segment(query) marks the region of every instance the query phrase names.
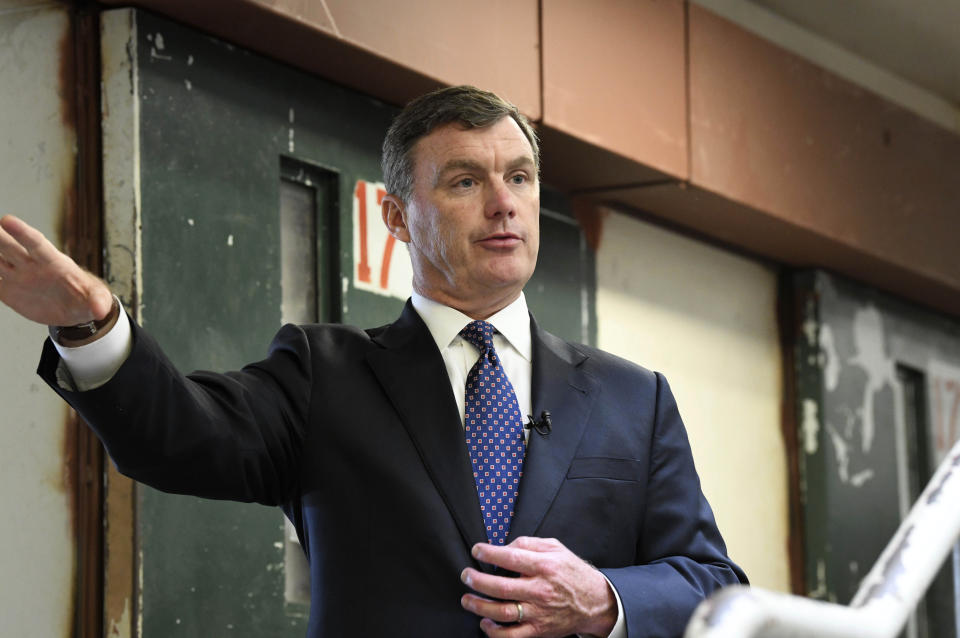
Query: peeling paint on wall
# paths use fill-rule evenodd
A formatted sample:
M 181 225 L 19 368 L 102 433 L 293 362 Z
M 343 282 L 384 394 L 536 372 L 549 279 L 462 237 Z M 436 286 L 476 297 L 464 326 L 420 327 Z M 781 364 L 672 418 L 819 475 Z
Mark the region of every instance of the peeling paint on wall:
M 101 12 L 101 88 L 104 221 L 104 278 L 134 318 L 142 322 L 143 306 L 139 119 L 139 78 L 136 41 L 137 33 L 136 13 L 128 8 Z M 112 464 L 108 464 L 106 479 L 105 517 L 106 521 L 104 595 L 104 622 L 110 638 L 131 638 L 142 635 L 142 599 L 139 594 L 143 571 L 134 544 L 134 512 L 136 495 L 132 481 L 120 475 Z
M 817 560 L 816 571 L 816 587 L 812 588 L 808 593 L 808 597 L 821 600 L 834 600 L 827 587 L 826 572 L 826 563 L 822 558 Z
M 289 110 L 288 119 L 290 125 L 288 129 L 288 150 L 292 155 L 295 151 L 295 132 L 294 128 L 295 116 L 295 112 L 292 106 Z
M 861 444 L 862 451 L 866 453 L 870 451 L 875 434 L 874 405 L 875 395 L 886 387 L 892 387 L 897 384 L 894 362 L 888 357 L 884 344 L 884 329 L 881 314 L 871 305 L 857 311 L 853 321 L 853 335 L 857 353 L 849 359 L 849 364 L 858 366 L 866 373 L 867 381 L 863 390 L 863 398 L 859 413 L 860 420 L 862 425 Z
M 815 400 L 809 399 L 803 399 L 802 404 L 803 417 L 801 423 L 802 432 L 803 436 L 804 450 L 807 454 L 813 454 L 817 452 L 818 448 L 820 425 L 818 417 L 818 406 Z
M 106 258 L 104 262 L 105 279 L 134 317 L 139 319 L 142 315 L 139 305 L 142 296 L 141 213 L 139 131 L 139 101 L 135 99 L 139 89 L 138 66 L 136 56 L 136 14 L 131 10 L 123 9 L 103 12 L 101 22 L 102 110 L 104 205 L 104 227 Z
M 821 351 L 821 368 L 823 369 L 824 381 L 824 386 L 827 391 L 835 391 L 838 383 L 841 365 L 837 351 L 834 342 L 833 332 L 829 325 L 824 324 L 820 328 L 819 340 Z
M 806 578 L 808 591 L 824 598 L 848 603 L 865 571 L 872 566 L 911 505 L 915 481 L 909 472 L 920 461 L 908 457 L 913 446 L 926 435 L 911 428 L 926 428 L 922 415 L 929 411 L 932 423 L 927 434 L 932 441 L 936 434 L 936 378 L 940 370 L 951 369 L 956 371 L 957 409 L 960 413 L 960 325 L 847 281 L 819 272 L 797 277 L 806 305 L 797 338 L 798 376 L 806 385 L 798 386 L 800 430 L 806 455 L 800 459 L 807 544 Z M 812 444 L 806 437 L 814 432 L 814 414 L 819 418 L 818 442 Z M 907 379 L 919 378 L 926 388 L 906 387 Z M 929 391 L 930 410 L 914 403 L 923 401 Z M 816 347 L 817 356 L 810 357 L 810 347 Z M 935 362 L 946 361 L 946 369 Z
M 157 33 L 155 34 L 149 34 L 146 36 L 148 41 L 152 41 L 153 45 L 150 49 L 150 58 L 167 61 L 172 61 L 173 57 L 168 54 L 160 53 L 165 50 L 165 45 L 162 33 Z
M 109 618 L 108 634 L 108 638 L 129 638 L 130 616 L 130 598 L 124 598 L 122 612 L 119 617 Z
M 828 424 L 827 429 L 833 448 L 836 460 L 837 472 L 841 482 L 850 484 L 855 487 L 859 487 L 875 475 L 872 468 L 866 468 L 859 471 L 851 477 L 849 472 L 850 460 L 850 452 L 847 438 L 839 433 L 832 424 Z
M 803 332 L 807 339 L 808 345 L 814 348 L 817 344 L 817 323 L 815 319 L 809 316 L 803 324 Z

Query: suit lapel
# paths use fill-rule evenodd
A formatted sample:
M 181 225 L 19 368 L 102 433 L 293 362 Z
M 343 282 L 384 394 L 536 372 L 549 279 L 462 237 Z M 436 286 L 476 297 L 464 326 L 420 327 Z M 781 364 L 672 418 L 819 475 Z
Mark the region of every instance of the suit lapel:
M 531 328 L 533 347 L 532 403 L 533 415 L 538 418 L 543 410 L 550 412 L 552 419 L 552 431 L 547 437 L 531 430 L 522 478 L 508 542 L 519 536 L 535 535 L 548 509 L 554 500 L 565 477 L 580 441 L 599 388 L 594 378 L 578 368 L 588 357 L 556 337 L 540 329 L 531 317 Z
M 368 354 L 366 359 L 399 414 L 436 488 L 456 522 L 467 548 L 476 543 L 486 541 L 486 534 L 479 508 L 477 493 L 455 400 L 449 389 L 449 380 L 441 357 L 427 327 L 408 301 L 400 318 L 373 339 L 383 347 Z

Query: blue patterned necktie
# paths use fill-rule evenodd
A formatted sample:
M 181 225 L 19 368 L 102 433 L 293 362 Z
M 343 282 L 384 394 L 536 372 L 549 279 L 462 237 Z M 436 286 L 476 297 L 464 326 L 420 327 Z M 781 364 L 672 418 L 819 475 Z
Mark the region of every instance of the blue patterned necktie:
M 525 450 L 522 418 L 515 392 L 501 365 L 493 344 L 494 326 L 484 321 L 473 321 L 460 331 L 460 336 L 480 350 L 481 356 L 468 373 L 465 396 L 465 435 L 488 540 L 492 544 L 503 545 L 508 534 L 522 471 Z

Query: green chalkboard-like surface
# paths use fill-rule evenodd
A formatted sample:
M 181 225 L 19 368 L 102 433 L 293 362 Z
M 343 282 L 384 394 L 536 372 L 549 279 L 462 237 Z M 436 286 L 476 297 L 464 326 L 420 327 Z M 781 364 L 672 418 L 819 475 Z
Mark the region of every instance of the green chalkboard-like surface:
M 958 415 L 943 407 L 954 405 L 960 397 L 952 388 L 960 388 L 960 323 L 822 271 L 797 273 L 792 283 L 796 310 L 794 338 L 801 495 L 804 515 L 806 594 L 821 599 L 847 605 L 960 431 Z M 903 635 L 919 638 L 948 638 L 956 635 L 956 605 L 951 560 L 947 562 Z

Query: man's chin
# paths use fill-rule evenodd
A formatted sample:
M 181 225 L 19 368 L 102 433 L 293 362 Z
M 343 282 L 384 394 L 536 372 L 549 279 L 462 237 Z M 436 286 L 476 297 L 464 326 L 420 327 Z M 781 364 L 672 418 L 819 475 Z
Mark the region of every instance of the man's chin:
M 511 300 L 517 297 L 531 276 L 525 271 L 522 272 L 512 272 L 508 273 L 500 272 L 492 274 L 484 279 L 482 288 L 488 292 L 489 296 L 502 298 L 506 296 L 511 296 Z
M 507 256 L 494 257 L 487 260 L 483 272 L 483 277 L 487 279 L 493 284 L 495 283 L 506 286 L 521 282 L 521 287 L 533 274 L 533 265 L 524 257 L 515 254 Z

